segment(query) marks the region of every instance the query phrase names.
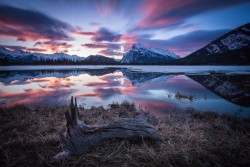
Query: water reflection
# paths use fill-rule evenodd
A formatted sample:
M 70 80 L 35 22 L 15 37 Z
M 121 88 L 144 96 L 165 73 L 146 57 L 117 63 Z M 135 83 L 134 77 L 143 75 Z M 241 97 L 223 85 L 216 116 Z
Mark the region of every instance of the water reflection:
M 234 113 L 240 111 L 244 111 L 239 114 L 244 116 L 248 116 L 250 111 L 250 86 L 250 75 L 225 75 L 221 74 L 199 75 L 185 75 L 181 73 L 140 72 L 137 72 L 127 68 L 106 68 L 104 69 L 88 69 L 66 70 L 50 70 L 4 71 L 0 72 L 0 100 L 1 106 L 9 106 L 17 103 L 34 106 L 35 105 L 55 105 L 68 104 L 70 96 L 74 96 L 78 97 L 79 102 L 82 106 L 85 103 L 86 107 L 103 105 L 105 106 L 113 102 L 120 102 L 126 100 L 135 102 L 135 104 L 144 108 L 149 111 L 159 115 L 170 112 L 183 112 L 188 108 L 192 108 L 203 111 L 215 111 L 221 113 Z
M 221 74 L 212 74 L 204 76 L 200 75 L 195 75 L 187 76 L 190 78 L 198 82 L 211 91 L 225 99 L 233 103 L 243 106 L 249 107 L 250 105 L 250 84 L 249 86 L 250 80 L 250 76 L 246 75 L 230 75 L 226 76 Z

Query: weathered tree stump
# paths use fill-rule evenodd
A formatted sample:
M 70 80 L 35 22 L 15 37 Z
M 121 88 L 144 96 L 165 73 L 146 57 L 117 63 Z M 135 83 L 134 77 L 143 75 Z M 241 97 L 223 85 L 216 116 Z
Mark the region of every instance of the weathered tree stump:
M 152 124 L 156 123 L 149 118 L 127 119 L 122 119 L 103 126 L 89 126 L 84 123 L 78 112 L 77 107 L 77 102 L 75 98 L 75 105 L 72 96 L 71 101 L 70 111 L 65 112 L 66 123 L 68 136 L 66 137 L 62 134 L 60 134 L 60 139 L 62 143 L 65 147 L 66 151 L 59 153 L 53 158 L 58 159 L 71 155 L 82 155 L 86 153 L 89 149 L 109 139 L 138 139 L 147 138 L 156 141 L 162 141 L 162 138 L 154 128 Z

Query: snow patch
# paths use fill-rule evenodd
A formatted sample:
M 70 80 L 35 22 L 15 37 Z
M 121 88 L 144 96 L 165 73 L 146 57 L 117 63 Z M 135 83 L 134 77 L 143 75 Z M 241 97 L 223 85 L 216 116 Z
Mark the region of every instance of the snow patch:
M 157 83 L 169 80 L 175 76 L 176 75 L 165 75 L 163 76 L 150 79 L 146 78 L 141 78 L 141 81 L 140 78 L 135 79 L 137 80 L 132 80 L 133 85 L 139 87 L 145 84 L 153 83 Z
M 216 80 L 212 79 L 206 79 L 203 83 L 209 87 L 211 87 L 215 85 L 216 84 Z
M 221 85 L 216 88 L 215 90 L 221 94 L 225 96 L 232 97 L 243 93 L 245 92 L 241 89 L 238 89 L 235 85 L 227 81 L 225 82 Z
M 205 49 L 210 53 L 216 53 L 220 52 L 220 48 L 215 44 L 212 44 L 210 45 Z
M 179 59 L 180 57 L 172 52 L 168 51 L 169 50 L 164 50 L 156 48 L 150 48 L 148 49 L 152 52 L 166 56 L 169 56 L 176 59 Z
M 250 29 L 248 29 L 245 27 L 244 27 L 241 29 L 247 32 L 250 32 Z
M 248 41 L 250 40 L 250 36 L 246 35 L 247 34 L 238 33 L 236 34 L 232 34 L 225 38 L 221 40 L 221 43 L 226 46 L 227 46 L 228 49 L 231 50 L 239 49 L 243 47 L 248 45 Z

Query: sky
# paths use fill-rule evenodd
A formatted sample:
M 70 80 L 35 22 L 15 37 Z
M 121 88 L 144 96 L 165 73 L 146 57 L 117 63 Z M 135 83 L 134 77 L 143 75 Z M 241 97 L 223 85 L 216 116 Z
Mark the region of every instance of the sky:
M 129 50 L 134 43 L 140 43 L 148 47 L 153 47 L 171 51 L 183 57 L 193 52 L 229 31 L 250 22 L 250 0 L 191 0 L 90 0 L 10 0 L 0 0 L 0 46 L 10 49 L 20 49 L 24 51 L 44 53 L 50 53 L 63 52 L 72 55 L 76 55 L 84 57 L 97 54 L 115 58 L 121 58 L 124 53 Z

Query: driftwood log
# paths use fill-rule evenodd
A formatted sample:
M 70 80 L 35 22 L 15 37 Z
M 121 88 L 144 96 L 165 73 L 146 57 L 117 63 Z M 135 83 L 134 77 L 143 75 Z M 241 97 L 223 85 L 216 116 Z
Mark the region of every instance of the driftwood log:
M 59 153 L 53 158 L 58 159 L 72 155 L 82 155 L 86 153 L 90 148 L 95 146 L 106 140 L 111 139 L 133 139 L 137 138 L 138 139 L 147 138 L 156 141 L 162 141 L 162 138 L 154 128 L 153 126 L 155 122 L 152 118 L 148 118 L 144 117 L 145 118 L 131 119 L 121 119 L 104 126 L 89 126 L 85 124 L 83 120 L 80 116 L 77 107 L 77 102 L 75 97 L 75 104 L 72 96 L 71 101 L 70 110 L 65 113 L 67 132 L 68 135 L 66 137 L 62 134 L 60 134 L 60 139 L 66 150 Z

